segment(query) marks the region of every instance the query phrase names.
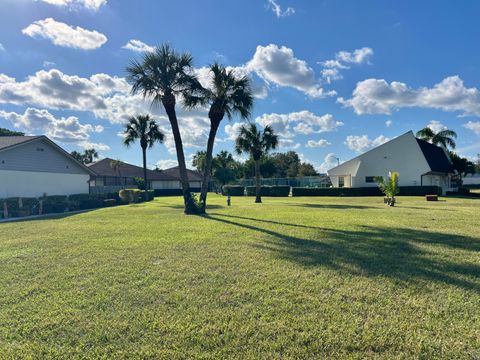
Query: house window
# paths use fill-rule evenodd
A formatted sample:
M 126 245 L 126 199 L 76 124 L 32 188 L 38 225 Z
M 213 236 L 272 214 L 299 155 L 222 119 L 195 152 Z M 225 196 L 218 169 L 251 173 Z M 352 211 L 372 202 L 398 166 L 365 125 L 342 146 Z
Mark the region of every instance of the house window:
M 339 188 L 343 188 L 345 185 L 345 177 L 343 176 L 339 176 L 338 181 L 338 186 Z
M 375 176 L 368 176 L 365 178 L 365 182 L 368 183 L 374 183 L 375 181 Z

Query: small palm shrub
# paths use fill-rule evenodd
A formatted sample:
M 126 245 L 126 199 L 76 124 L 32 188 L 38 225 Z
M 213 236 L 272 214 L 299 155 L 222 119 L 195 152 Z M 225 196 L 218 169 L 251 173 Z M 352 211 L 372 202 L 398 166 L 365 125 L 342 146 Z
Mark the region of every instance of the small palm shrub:
M 379 187 L 386 197 L 386 203 L 390 206 L 394 206 L 395 202 L 395 196 L 399 194 L 399 185 L 398 187 L 399 173 L 397 172 L 390 172 L 388 179 L 386 180 L 380 176 L 374 178 Z

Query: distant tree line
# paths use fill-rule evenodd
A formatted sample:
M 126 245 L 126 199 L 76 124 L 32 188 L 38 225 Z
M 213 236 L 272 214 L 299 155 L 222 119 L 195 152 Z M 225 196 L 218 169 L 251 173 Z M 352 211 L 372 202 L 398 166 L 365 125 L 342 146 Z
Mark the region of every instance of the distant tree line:
M 0 136 L 23 136 L 26 135 L 22 132 L 14 131 L 4 128 L 0 128 Z
M 260 171 L 263 178 L 292 178 L 319 175 L 312 164 L 306 162 L 302 162 L 297 152 L 293 151 L 289 151 L 284 153 L 274 153 L 261 156 L 259 161 Z M 255 177 L 255 161 L 251 156 L 245 161 L 237 161 L 229 151 L 222 151 L 213 157 L 211 172 L 211 176 L 219 185 L 223 185 L 235 182 L 244 179 L 251 179 Z M 192 164 L 199 172 L 203 173 L 205 168 L 205 151 L 198 151 L 193 157 Z

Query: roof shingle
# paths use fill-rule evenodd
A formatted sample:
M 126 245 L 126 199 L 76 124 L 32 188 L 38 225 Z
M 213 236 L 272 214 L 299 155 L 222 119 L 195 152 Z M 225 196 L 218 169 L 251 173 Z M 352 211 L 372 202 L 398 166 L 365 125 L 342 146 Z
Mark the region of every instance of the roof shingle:
M 447 173 L 452 173 L 454 172 L 452 164 L 445 152 L 441 147 L 432 144 L 424 140 L 417 138 L 417 141 L 429 165 L 432 172 Z

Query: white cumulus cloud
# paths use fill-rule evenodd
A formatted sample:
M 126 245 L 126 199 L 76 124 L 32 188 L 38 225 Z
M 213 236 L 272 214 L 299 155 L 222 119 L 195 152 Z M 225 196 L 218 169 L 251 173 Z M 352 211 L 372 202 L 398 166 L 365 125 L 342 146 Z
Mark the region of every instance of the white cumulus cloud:
M 339 160 L 335 153 L 329 153 L 325 156 L 324 160 L 317 169 L 319 173 L 325 173 L 332 168 L 338 165 Z
M 133 39 L 131 39 L 121 48 L 129 50 L 136 52 L 151 52 L 155 50 L 155 47 L 148 45 L 145 43 L 139 40 Z
M 437 133 L 444 130 L 447 130 L 448 128 L 440 122 L 436 120 L 431 120 L 427 126 L 427 127 L 431 129 L 434 133 Z
M 253 57 L 245 66 L 249 72 L 254 72 L 266 82 L 281 87 L 291 87 L 303 92 L 309 96 L 315 98 L 335 95 L 334 91 L 325 92 L 317 82 L 313 69 L 308 65 L 306 61 L 296 58 L 292 49 L 284 46 L 280 47 L 274 44 L 264 46 L 258 46 Z
M 156 165 L 158 168 L 163 170 L 178 166 L 178 163 L 176 159 L 165 159 L 157 161 Z
M 322 148 L 332 144 L 327 141 L 328 140 L 322 139 L 318 139 L 320 140 L 308 140 L 306 146 L 307 147 L 311 148 L 315 148 L 319 147 Z
M 475 121 L 477 122 L 472 121 L 468 121 L 468 122 L 462 125 L 464 127 L 468 129 L 473 131 L 475 134 L 480 135 L 480 121 Z
M 343 75 L 341 74 L 341 70 L 345 69 L 349 69 L 351 64 L 357 64 L 368 63 L 370 58 L 373 56 L 373 49 L 368 47 L 362 47 L 364 48 L 356 49 L 352 52 L 346 51 L 341 51 L 335 54 L 335 59 L 332 59 L 319 63 L 324 66 L 321 72 L 323 78 L 327 83 L 331 83 L 332 81 L 342 79 Z
M 40 37 L 50 40 L 54 44 L 58 46 L 66 47 L 85 50 L 92 50 L 100 47 L 108 41 L 107 37 L 103 34 L 96 31 L 92 31 L 84 29 L 78 26 L 75 28 L 67 24 L 57 21 L 52 18 L 46 18 L 46 19 L 36 21 L 22 30 L 22 33 L 33 38 Z
M 414 108 L 412 107 L 437 109 L 451 112 L 456 111 L 460 112 L 464 115 L 473 115 L 480 116 L 480 91 L 476 88 L 466 88 L 463 81 L 459 76 L 452 76 L 444 79 L 439 83 L 430 88 L 423 87 L 416 89 L 410 88 L 407 84 L 395 81 L 390 83 L 383 79 L 367 79 L 362 81 L 357 84 L 350 99 L 346 100 L 338 97 L 338 101 L 344 105 L 352 108 L 358 114 L 391 114 L 392 111 L 402 108 Z
M 289 138 L 293 137 L 297 134 L 307 134 L 329 132 L 334 130 L 343 125 L 343 122 L 334 119 L 333 115 L 327 114 L 320 116 L 309 111 L 303 110 L 303 111 L 284 114 L 270 113 L 272 114 L 264 114 L 256 118 L 255 121 L 263 126 L 269 125 L 272 126 L 276 133 L 283 137 Z
M 391 140 L 383 135 L 381 135 L 376 138 L 372 140 L 366 135 L 359 135 L 361 136 L 354 135 L 350 135 L 346 137 L 345 143 L 349 149 L 358 152 L 363 152 L 369 149 L 380 145 Z
M 23 114 L 12 112 L 0 111 L 0 117 L 10 121 L 14 126 L 23 130 L 28 133 L 43 134 L 54 140 L 64 143 L 72 143 L 81 146 L 85 148 L 94 147 L 99 150 L 109 150 L 108 146 L 104 144 L 98 144 L 92 143 L 90 137 L 92 133 L 103 131 L 103 127 L 96 127 L 90 124 L 82 124 L 77 117 L 73 116 L 65 118 L 57 118 L 48 111 L 43 109 L 27 108 Z

